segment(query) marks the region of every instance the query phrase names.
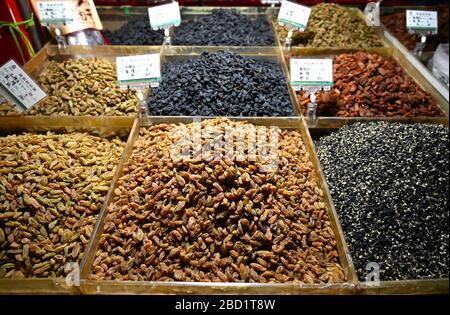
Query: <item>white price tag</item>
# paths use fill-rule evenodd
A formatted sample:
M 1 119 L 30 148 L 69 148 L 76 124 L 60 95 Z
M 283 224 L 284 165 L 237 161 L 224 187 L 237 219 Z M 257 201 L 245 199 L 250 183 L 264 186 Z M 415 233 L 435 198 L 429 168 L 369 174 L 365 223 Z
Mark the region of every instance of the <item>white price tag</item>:
M 276 5 L 280 4 L 283 1 L 281 0 L 261 0 L 261 3 L 265 5 L 265 4 Z
M 410 10 L 406 10 L 406 25 L 407 29 L 411 32 L 428 32 L 433 34 L 437 34 L 438 24 L 438 19 L 436 11 L 428 11 Z
M 148 54 L 144 55 L 116 57 L 116 65 L 118 81 L 121 87 L 132 86 L 143 86 L 150 85 L 154 87 L 158 86 L 161 79 L 160 58 L 160 54 Z
M 178 2 L 175 1 L 168 4 L 161 5 L 153 7 L 148 8 L 148 12 L 150 21 L 151 29 L 155 30 L 167 28 L 171 26 L 179 26 L 181 22 L 181 18 L 179 6 Z
M 43 90 L 30 78 L 14 60 L 10 60 L 0 67 L 0 91 L 3 95 L 18 111 L 22 111 L 31 107 L 47 96 Z
M 278 23 L 281 25 L 289 24 L 303 31 L 307 25 L 311 9 L 305 6 L 294 3 L 287 1 L 282 1 L 278 17 Z
M 42 25 L 46 26 L 51 25 L 59 25 L 68 24 L 74 21 L 76 16 L 75 8 L 73 2 L 66 0 L 67 1 L 62 0 L 50 1 L 41 0 L 36 2 L 36 4 L 40 19 Z
M 380 26 L 380 10 L 379 5 L 380 7 L 380 2 L 368 2 L 364 10 L 364 12 L 366 19 L 366 24 L 369 26 Z
M 317 87 L 325 90 L 329 90 L 333 84 L 333 69 L 332 58 L 324 59 L 290 58 L 291 84 L 295 90 L 304 89 L 312 87 Z

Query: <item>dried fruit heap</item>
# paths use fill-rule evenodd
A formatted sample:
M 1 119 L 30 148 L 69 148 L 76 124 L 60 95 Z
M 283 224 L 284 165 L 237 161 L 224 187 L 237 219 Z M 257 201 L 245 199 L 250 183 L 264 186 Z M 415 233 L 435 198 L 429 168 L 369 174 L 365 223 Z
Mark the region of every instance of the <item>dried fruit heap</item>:
M 220 51 L 216 53 L 204 53 L 197 57 L 184 61 L 170 61 L 163 66 L 161 86 L 153 90 L 148 103 L 150 114 L 154 115 L 221 116 L 290 116 L 294 114 L 285 79 L 279 65 L 271 62 L 255 60 L 247 57 L 243 57 L 234 53 Z
M 119 139 L 110 140 L 82 133 L 54 134 L 50 132 L 44 135 L 26 133 L 4 137 L 0 137 L 0 278 L 47 277 L 63 276 L 68 262 L 80 262 L 113 175 L 114 169 L 117 164 L 124 146 Z
M 383 24 L 408 50 L 413 50 L 416 44 L 421 41 L 418 35 L 408 33 L 406 26 L 406 12 L 398 12 L 398 13 L 387 15 L 380 16 L 380 19 Z
M 381 280 L 392 280 L 436 278 L 448 278 L 449 274 L 449 129 L 445 126 L 422 124 L 377 123 L 359 123 L 344 127 L 330 135 L 322 138 L 316 143 L 318 155 L 328 183 L 359 278 L 363 281 L 367 274 L 366 265 L 371 262 L 379 263 Z
M 274 39 L 273 34 L 265 15 L 253 17 L 243 15 L 235 10 L 227 10 L 220 9 L 216 10 L 212 10 L 211 14 L 203 15 L 192 21 L 188 20 L 183 21 L 181 25 L 174 30 L 173 45 L 203 45 L 226 46 L 267 46 L 274 45 Z
M 212 160 L 206 152 L 202 159 L 171 159 L 169 147 L 187 133 L 176 129 L 176 125 L 162 124 L 142 129 L 131 156 L 124 169 L 124 174 L 118 181 L 113 202 L 109 207 L 90 278 L 95 279 L 182 281 L 278 282 L 334 283 L 344 281 L 344 275 L 339 263 L 336 242 L 318 181 L 301 136 L 298 132 L 276 129 L 278 137 L 276 156 L 279 171 L 266 173 L 259 171 L 259 159 L 253 162 L 235 160 L 236 156 L 217 161 Z M 200 125 L 201 130 L 214 126 L 223 133 L 226 128 L 232 128 L 234 137 L 239 134 L 237 127 L 251 127 L 247 122 L 232 122 L 227 119 L 204 120 Z M 193 124 L 187 126 L 190 132 L 197 127 Z M 202 144 L 207 140 L 202 136 Z
M 323 93 L 317 93 L 318 114 L 324 116 L 376 116 L 380 117 L 399 116 L 438 116 L 442 114 L 432 96 L 421 88 L 396 62 L 393 58 L 385 58 L 379 55 L 362 52 L 343 54 L 338 55 L 333 58 L 333 70 L 334 86 L 331 92 Z M 301 107 L 305 113 L 310 96 L 301 91 L 298 96 Z
M 312 7 L 311 12 L 305 32 L 294 32 L 292 46 L 299 45 L 309 47 L 335 47 L 358 48 L 370 48 L 384 46 L 379 37 L 373 29 L 367 25 L 356 9 L 343 7 L 333 3 L 322 3 Z M 277 31 L 282 40 L 287 36 L 287 31 L 284 27 L 278 26 Z
M 48 98 L 29 109 L 25 114 L 32 115 L 90 115 L 94 116 L 103 115 L 119 116 L 134 115 L 137 111 L 137 105 L 138 101 L 134 91 L 130 90 L 123 91 L 119 89 L 117 84 L 116 71 L 114 65 L 110 62 L 106 60 L 98 58 L 82 58 L 77 60 L 72 59 L 59 63 L 52 61 L 38 79 L 38 83 L 49 96 Z
M 164 38 L 164 33 L 162 30 L 156 31 L 152 30 L 149 21 L 148 15 L 134 18 L 122 26 L 118 29 L 114 31 L 110 31 L 108 30 L 104 31 L 105 37 L 109 40 L 110 44 L 115 45 L 162 45 Z
M 0 103 L 0 116 L 15 116 L 19 114 L 12 105 L 7 102 L 3 102 L 5 103 Z

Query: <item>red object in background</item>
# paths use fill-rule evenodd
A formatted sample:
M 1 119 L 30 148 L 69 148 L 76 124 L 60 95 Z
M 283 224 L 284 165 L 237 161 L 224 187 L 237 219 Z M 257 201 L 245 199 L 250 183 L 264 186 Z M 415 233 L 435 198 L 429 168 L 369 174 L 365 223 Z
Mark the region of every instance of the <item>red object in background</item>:
M 0 28 L 0 66 L 9 60 L 9 59 L 14 58 L 16 62 L 22 65 L 24 64 L 18 48 L 7 26 Z M 23 21 L 18 8 L 14 0 L 0 0 L 0 21 L 5 22 L 19 22 Z M 28 55 L 27 49 L 20 36 L 16 31 L 16 37 L 18 41 L 21 46 L 23 55 L 28 60 L 32 57 Z M 29 36 L 26 31 L 25 27 L 20 26 L 20 30 L 24 33 L 26 37 L 30 40 Z

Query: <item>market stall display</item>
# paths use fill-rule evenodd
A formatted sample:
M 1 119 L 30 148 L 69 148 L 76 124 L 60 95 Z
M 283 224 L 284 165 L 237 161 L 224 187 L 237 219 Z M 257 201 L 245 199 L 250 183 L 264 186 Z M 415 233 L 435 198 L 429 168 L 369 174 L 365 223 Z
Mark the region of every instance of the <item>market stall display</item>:
M 48 97 L 26 111 L 19 113 L 8 104 L 2 104 L 0 108 L 0 116 L 35 115 L 65 115 L 80 116 L 84 115 L 97 116 L 101 115 L 118 116 L 131 116 L 136 114 L 138 109 L 138 100 L 135 91 L 130 89 L 126 90 L 120 90 L 116 82 L 116 72 L 114 64 L 106 60 L 99 58 L 82 58 L 78 59 L 70 59 L 60 63 L 55 61 L 51 61 L 43 72 L 38 76 L 37 81 L 46 93 Z
M 148 103 L 150 115 L 189 116 L 292 116 L 294 112 L 284 76 L 280 66 L 276 63 L 254 59 L 231 52 L 219 51 L 212 53 L 206 52 L 197 57 L 181 61 L 169 61 L 163 65 L 161 85 L 152 91 Z
M 200 16 L 193 20 L 186 20 L 182 22 L 180 26 L 175 29 L 173 41 L 173 45 L 183 45 L 200 46 L 204 45 L 211 46 L 273 46 L 275 41 L 267 16 L 263 15 L 251 16 L 241 14 L 237 11 L 233 10 L 229 10 L 217 9 L 206 15 Z
M 71 46 L 61 49 L 56 45 L 48 44 L 31 60 L 23 68 L 33 80 L 46 92 L 48 96 L 32 107 L 22 112 L 17 112 L 8 105 L 1 105 L 0 110 L 0 116 L 82 116 L 87 116 L 95 120 L 111 117 L 124 120 L 134 118 L 138 111 L 138 97 L 133 86 L 121 88 L 118 84 L 117 80 L 115 60 L 117 56 L 123 56 L 160 53 L 161 46 Z M 144 87 L 144 92 L 148 88 Z
M 4 99 L 0 99 L 0 145 L 0 293 L 129 294 L 313 294 L 448 293 L 448 96 L 412 60 L 398 42 L 384 30 L 367 26 L 359 9 L 325 3 L 313 7 L 306 32 L 294 34 L 294 46 L 283 47 L 284 29 L 272 24 L 273 12 L 264 8 L 241 8 L 181 7 L 182 25 L 169 30 L 171 42 L 159 31 L 151 31 L 146 7 L 118 7 L 98 8 L 110 46 L 45 46 L 23 69 L 50 96 L 21 114 L 16 112 Z M 290 58 L 333 58 L 334 74 L 331 92 L 316 92 L 316 98 L 297 91 L 289 71 Z M 381 283 L 368 281 L 367 263 L 380 267 Z M 118 82 L 115 60 L 120 58 L 118 74 L 134 70 L 145 77 L 128 77 Z M 67 279 L 75 265 L 80 272 L 79 287 Z M 306 106 L 317 100 L 317 117 L 305 116 Z M 259 150 L 262 142 L 267 150 Z
M 85 133 L 76 133 L 58 134 L 50 132 L 46 134 L 25 133 L 0 137 L 0 201 L 2 205 L 0 216 L 0 278 L 51 277 L 66 276 L 67 262 L 80 262 L 105 197 L 116 166 L 120 157 L 124 144 L 119 138 L 107 139 Z
M 405 124 L 381 122 L 359 123 L 346 126 L 316 141 L 317 153 L 324 171 L 343 229 L 360 280 L 364 280 L 367 264 L 373 261 L 380 266 L 380 280 L 431 279 L 447 278 L 449 273 L 448 241 L 449 237 L 448 215 L 449 173 L 449 133 L 448 126 L 424 124 Z
M 340 54 L 333 57 L 333 71 L 334 85 L 330 92 L 317 92 L 318 115 L 325 116 L 358 117 L 426 116 L 438 116 L 443 114 L 432 96 L 421 88 L 402 68 L 393 58 L 385 58 L 380 55 L 362 52 Z M 310 100 L 307 93 L 300 91 L 298 95 L 300 104 L 304 113 Z
M 182 24 L 171 30 L 171 45 L 187 46 L 275 46 L 275 35 L 267 15 L 264 10 L 258 10 L 258 8 L 225 8 L 203 7 L 181 7 Z M 151 30 L 146 8 L 133 7 L 126 10 L 111 8 L 99 9 L 100 15 L 105 26 L 104 34 L 112 45 L 163 45 L 164 32 Z
M 51 62 L 45 71 L 39 75 L 38 82 L 49 97 L 33 107 L 26 113 L 30 115 L 91 115 L 95 116 L 100 115 L 120 116 L 133 115 L 137 114 L 137 98 L 134 90 L 120 90 L 117 84 L 116 72 L 114 64 L 106 60 L 99 58 L 81 58 L 68 60 L 61 63 L 55 62 Z
M 276 172 L 265 172 L 260 168 L 265 162 L 259 154 L 255 161 L 239 159 L 238 154 L 250 154 L 250 152 L 239 152 L 222 160 L 215 159 L 207 153 L 187 159 L 173 159 L 171 147 L 187 133 L 201 132 L 201 145 L 208 141 L 206 131 L 209 127 L 224 135 L 227 129 L 232 140 L 241 131 L 247 132 L 243 144 L 246 148 L 250 141 L 249 134 L 256 126 L 243 122 L 233 122 L 226 119 L 214 119 L 188 125 L 161 124 L 141 129 L 132 153 L 114 190 L 115 197 L 107 210 L 103 232 L 100 236 L 99 245 L 93 265 L 91 279 L 174 281 L 277 282 L 295 281 L 310 283 L 331 283 L 344 281 L 344 273 L 339 265 L 336 243 L 320 188 L 306 149 L 298 132 L 278 129 L 270 131 L 278 137 L 277 143 L 269 143 L 275 153 Z M 270 137 L 268 127 L 265 134 L 258 133 L 258 137 Z M 225 138 L 220 145 L 225 146 Z

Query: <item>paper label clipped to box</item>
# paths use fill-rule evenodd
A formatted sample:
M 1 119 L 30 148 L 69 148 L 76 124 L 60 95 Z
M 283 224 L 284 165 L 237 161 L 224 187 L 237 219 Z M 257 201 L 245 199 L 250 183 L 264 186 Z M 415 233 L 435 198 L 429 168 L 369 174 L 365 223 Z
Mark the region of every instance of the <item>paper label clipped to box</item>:
M 63 25 L 68 24 L 74 21 L 76 17 L 76 12 L 75 8 L 74 3 L 70 1 L 58 0 L 37 0 L 36 5 L 40 19 L 42 25 L 46 26 L 53 25 Z
M 116 58 L 116 65 L 118 82 L 121 87 L 140 87 L 149 85 L 153 87 L 158 87 L 161 80 L 160 55 L 158 54 L 144 54 L 146 55 L 125 56 Z
M 295 90 L 308 89 L 317 89 L 330 90 L 333 84 L 333 67 L 331 58 L 316 59 L 302 58 L 290 58 L 291 84 Z
M 437 34 L 438 28 L 438 20 L 437 11 L 432 11 L 410 10 L 406 10 L 406 26 L 409 32 L 418 33 L 424 33 Z
M 282 1 L 278 17 L 278 23 L 281 25 L 288 25 L 297 28 L 302 31 L 305 29 L 309 19 L 311 8 L 304 6 L 288 1 Z
M 32 107 L 34 105 L 46 97 L 47 95 L 23 70 L 14 60 L 11 60 L 0 67 L 0 93 L 15 107 L 17 111 L 21 112 Z
M 150 25 L 153 30 L 164 29 L 168 28 L 172 26 L 179 26 L 181 22 L 181 18 L 179 5 L 177 1 L 175 1 L 168 4 L 161 5 L 148 8 L 149 19 L 150 21 Z

